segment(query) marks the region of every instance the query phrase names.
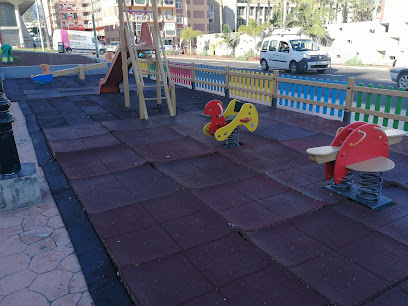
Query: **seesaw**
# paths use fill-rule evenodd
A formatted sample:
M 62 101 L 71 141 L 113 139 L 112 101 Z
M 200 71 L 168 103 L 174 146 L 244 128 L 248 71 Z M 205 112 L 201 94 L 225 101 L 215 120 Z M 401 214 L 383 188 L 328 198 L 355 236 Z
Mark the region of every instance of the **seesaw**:
M 356 122 L 338 130 L 336 135 L 330 146 L 326 146 L 311 148 L 306 150 L 311 160 L 319 164 L 325 164 L 325 179 L 330 181 L 333 177 L 334 183 L 325 187 L 331 190 L 344 195 L 358 202 L 375 210 L 380 210 L 394 204 L 392 200 L 382 195 L 381 194 L 383 178 L 382 177 L 383 172 L 392 170 L 395 166 L 394 162 L 388 158 L 389 154 L 389 145 L 400 142 L 406 132 L 393 129 L 389 129 L 385 130 L 377 125 L 360 122 Z M 360 186 L 353 185 L 351 169 L 360 172 Z
M 229 148 L 239 146 L 239 126 L 245 126 L 251 133 L 258 127 L 258 114 L 254 105 L 250 103 L 243 103 L 237 100 L 231 100 L 227 108 L 223 113 L 223 105 L 221 101 L 217 100 L 212 100 L 206 104 L 204 113 L 211 116 L 211 122 L 205 125 L 203 129 L 204 134 L 214 136 L 219 141 L 223 141 L 227 139 L 226 143 L 224 147 Z
M 53 78 L 56 77 L 72 74 L 78 74 L 78 78 L 81 80 L 85 80 L 85 71 L 109 67 L 110 63 L 96 63 L 98 64 L 82 65 L 78 65 L 78 67 L 71 68 L 52 72 L 50 70 L 50 65 L 46 64 L 41 64 L 40 67 L 44 73 L 37 75 L 31 75 L 32 80 L 41 84 L 44 84 L 52 81 Z

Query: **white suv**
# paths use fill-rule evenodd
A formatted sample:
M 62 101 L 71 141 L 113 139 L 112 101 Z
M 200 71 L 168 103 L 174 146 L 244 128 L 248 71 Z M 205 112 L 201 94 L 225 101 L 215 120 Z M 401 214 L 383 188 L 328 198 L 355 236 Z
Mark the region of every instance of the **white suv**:
M 327 52 L 321 51 L 318 45 L 310 39 L 306 38 L 299 38 L 299 36 L 283 35 L 277 35 L 263 39 L 260 55 L 260 62 L 262 70 L 266 71 L 270 68 L 289 70 L 293 73 L 297 73 L 303 71 L 316 71 L 322 74 L 331 64 L 331 59 Z
M 408 60 L 406 59 L 399 59 L 395 61 L 394 60 L 393 66 L 390 70 L 390 74 L 392 81 L 397 82 L 398 86 L 398 87 L 403 88 L 408 91 Z

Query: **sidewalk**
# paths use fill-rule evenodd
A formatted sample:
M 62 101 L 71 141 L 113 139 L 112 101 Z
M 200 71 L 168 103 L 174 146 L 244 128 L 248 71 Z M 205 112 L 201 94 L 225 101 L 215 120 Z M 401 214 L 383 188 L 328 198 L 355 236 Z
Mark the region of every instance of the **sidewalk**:
M 32 141 L 27 129 L 24 116 L 17 102 L 12 104 L 10 110 L 16 120 L 13 124 L 13 131 L 21 163 L 35 163 L 43 200 L 38 206 L 0 213 L 0 305 L 34 305 L 39 306 L 44 305 L 94 305 L 88 290 L 86 282 L 70 239 L 50 191 L 49 187 L 42 170 L 38 165 Z

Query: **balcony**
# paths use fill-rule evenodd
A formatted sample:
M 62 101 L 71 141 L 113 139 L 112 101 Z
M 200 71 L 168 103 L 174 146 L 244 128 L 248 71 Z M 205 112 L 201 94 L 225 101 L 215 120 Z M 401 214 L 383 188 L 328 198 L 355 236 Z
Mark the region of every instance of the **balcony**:
M 175 22 L 176 20 L 176 16 L 172 15 L 166 15 L 168 14 L 164 15 L 164 20 L 166 21 L 170 21 Z

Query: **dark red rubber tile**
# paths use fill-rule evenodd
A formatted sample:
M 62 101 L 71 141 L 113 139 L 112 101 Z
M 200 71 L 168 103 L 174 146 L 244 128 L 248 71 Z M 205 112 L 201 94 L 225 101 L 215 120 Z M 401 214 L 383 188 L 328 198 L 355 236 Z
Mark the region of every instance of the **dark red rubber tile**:
M 120 141 L 125 143 L 130 146 L 136 146 L 154 143 L 154 142 L 153 138 L 146 136 L 142 131 L 138 130 L 132 130 L 130 131 L 117 131 L 112 132 L 112 136 L 113 135 Z
M 251 202 L 224 210 L 218 212 L 233 225 L 243 230 L 248 231 L 253 231 L 261 229 L 272 225 L 282 220 L 283 219 L 255 202 Z
M 87 147 L 88 148 L 96 148 L 106 146 L 116 145 L 120 143 L 120 141 L 115 138 L 112 134 L 108 133 L 105 134 L 93 136 L 83 137 L 81 139 Z
M 394 305 L 408 305 L 408 294 L 401 290 L 397 287 L 395 287 L 378 296 L 363 305 L 367 306 L 373 306 Z
M 264 269 L 272 263 L 268 258 L 234 232 L 224 238 L 217 241 L 206 244 L 193 249 L 186 252 L 186 255 L 191 261 L 211 282 L 215 284 L 218 288 L 228 283 L 237 279 Z
M 233 161 L 219 153 L 209 155 L 189 160 L 193 165 L 200 169 L 204 171 L 208 171 L 217 169 L 233 165 Z
M 338 128 L 346 126 L 347 124 L 341 121 L 335 120 L 330 120 L 316 116 L 316 117 L 311 118 L 307 118 L 300 120 L 294 120 L 289 123 L 288 124 L 302 128 L 322 133 L 323 132 L 329 135 L 333 134 L 334 135 L 335 135 Z
M 377 230 L 392 238 L 408 246 L 408 216 L 397 220 L 379 228 Z
M 244 128 L 241 128 L 240 131 L 239 140 L 240 138 L 240 144 L 242 148 L 251 148 L 264 145 L 268 143 L 270 143 L 271 140 L 264 137 L 248 131 Z M 229 150 L 231 149 L 224 149 L 223 147 L 219 149 L 222 151 Z
M 195 114 L 189 112 L 185 112 L 183 113 L 177 114 L 177 116 L 171 117 L 167 114 L 163 115 L 153 116 L 152 115 L 151 120 L 156 122 L 159 124 L 169 126 L 177 125 L 182 124 L 188 124 L 186 123 L 200 125 L 202 128 L 206 124 L 211 121 L 211 119 Z
M 67 178 L 71 180 L 72 179 L 80 179 L 99 175 L 106 174 L 110 172 L 109 169 L 106 168 L 103 163 L 99 161 L 100 162 L 96 165 L 88 165 L 62 168 L 63 171 Z
M 269 178 L 263 174 L 259 174 L 250 178 L 227 184 L 227 186 L 231 187 L 237 191 L 245 195 L 253 200 L 258 200 L 264 198 L 287 191 L 289 188 Z
M 172 177 L 181 177 L 187 175 L 196 174 L 202 171 L 201 169 L 197 167 L 192 164 L 187 160 L 174 160 L 176 161 L 172 161 L 164 163 L 160 163 L 156 164 L 157 168 Z
M 390 187 L 385 188 L 382 190 L 382 194 L 387 197 L 391 198 L 396 205 L 392 206 L 392 208 L 402 213 L 407 214 L 408 214 L 408 190 L 404 190 L 404 189 L 394 186 L 390 186 Z
M 384 280 L 362 268 L 348 259 L 332 251 L 326 254 L 304 264 L 291 269 L 294 273 L 313 288 L 337 304 L 344 305 L 350 305 L 360 303 L 367 299 L 367 298 L 391 285 L 391 283 Z
M 344 247 L 339 249 L 339 252 L 356 263 L 370 271 L 374 274 L 394 283 L 408 276 L 408 247 L 380 233 L 374 232 L 367 237 L 352 243 Z
M 399 287 L 400 289 L 404 291 L 404 292 L 408 294 L 408 280 L 407 280 L 403 282 L 399 285 Z
M 65 140 L 72 139 L 76 139 L 80 137 L 74 129 L 70 126 L 62 126 L 64 127 L 48 128 L 43 129 L 44 134 L 46 138 L 50 141 Z
M 290 275 L 275 264 L 264 270 L 241 279 L 237 280 L 230 284 L 220 289 L 222 295 L 226 297 L 227 301 L 232 305 L 283 305 L 309 305 L 320 306 L 328 305 L 329 301 L 324 300 L 303 284 Z
M 153 139 L 155 143 L 157 142 L 161 142 L 179 139 L 183 137 L 183 135 L 179 133 L 168 127 L 162 126 L 159 127 L 142 130 L 144 134 L 148 137 Z
M 133 267 L 123 267 L 119 269 L 119 273 L 123 278 L 130 294 L 135 298 L 140 305 L 177 305 L 209 292 L 214 289 L 195 267 L 181 254 L 176 254 L 160 260 Z
M 291 111 L 282 109 L 275 109 L 275 110 L 268 112 L 263 112 L 259 114 L 260 120 L 261 122 L 262 118 L 267 118 L 287 123 L 292 122 L 303 121 L 309 119 L 314 119 L 315 117 L 310 115 Z
M 326 134 L 319 134 L 296 139 L 287 140 L 279 141 L 286 146 L 291 148 L 297 151 L 304 152 L 309 148 L 323 146 L 329 146 L 333 140 L 333 137 Z
M 295 266 L 304 263 L 322 255 L 330 251 L 330 249 L 316 240 L 307 235 L 295 227 L 289 222 L 283 222 L 257 232 L 252 233 L 248 233 L 248 237 L 254 244 L 267 253 L 281 264 L 287 267 Z
M 300 193 L 294 190 L 289 190 L 289 191 L 263 199 L 257 201 L 257 203 L 263 206 L 267 209 L 279 216 L 286 218 L 292 218 L 317 209 L 326 205 L 326 202 L 316 200 Z
M 185 249 L 187 249 L 212 241 L 219 239 L 232 232 L 234 229 L 230 226 L 214 212 L 208 209 L 204 209 L 193 215 L 188 216 L 176 219 L 163 224 L 162 225 L 164 229 L 168 232 L 179 245 Z
M 167 195 L 180 189 L 180 187 L 172 181 L 156 170 L 150 165 L 143 165 L 143 166 L 132 168 L 125 170 L 112 173 L 116 178 L 138 201 L 142 201 Z
M 132 147 L 132 150 L 142 156 L 146 159 L 153 162 L 162 162 L 204 155 L 209 154 L 215 152 L 203 144 L 192 138 L 188 136 L 181 139 L 157 143 L 138 146 Z
M 197 197 L 207 205 L 213 209 L 218 211 L 236 206 L 242 204 L 246 203 L 252 200 L 231 187 L 224 185 L 212 186 L 214 187 L 196 189 L 192 189 L 192 191 L 196 197 Z
M 49 139 L 48 144 L 53 155 L 54 155 L 59 152 L 63 152 L 78 151 L 88 149 L 88 148 L 82 140 L 82 139 L 78 138 L 77 139 L 57 140 L 50 140 Z
M 111 237 L 116 237 L 124 234 L 131 233 L 144 228 L 157 224 L 153 218 L 146 211 L 140 204 L 132 204 L 130 205 L 94 214 L 90 214 L 90 218 L 100 237 L 104 239 Z
M 277 142 L 270 142 L 270 143 L 253 148 L 252 150 L 261 154 L 265 156 L 266 157 L 271 157 L 273 156 L 287 154 L 295 152 L 293 149 L 289 148 L 286 146 Z
M 297 190 L 298 191 L 314 199 L 327 202 L 329 204 L 333 204 L 338 203 L 348 198 L 340 194 L 334 192 L 323 187 L 330 184 L 330 181 L 322 181 L 324 182 L 319 182 L 313 183 L 309 185 L 298 187 Z
M 332 207 L 333 210 L 341 214 L 351 218 L 355 220 L 372 228 L 377 228 L 392 222 L 401 218 L 406 215 L 395 209 L 396 205 L 383 210 L 379 212 L 372 210 L 350 199 L 346 199 L 338 204 Z
M 275 171 L 289 168 L 289 166 L 281 162 L 277 161 L 272 157 L 268 158 L 269 157 L 264 157 L 262 158 L 256 159 L 249 161 L 247 161 L 245 165 L 254 170 L 260 172 L 264 173 L 270 171 Z
M 105 239 L 105 243 L 108 249 L 113 255 L 115 261 L 119 266 L 134 265 L 138 265 L 150 261 L 179 252 L 180 249 L 167 233 L 159 226 L 154 226 L 145 229 L 115 237 Z
M 205 207 L 200 201 L 184 190 L 182 189 L 166 196 L 154 199 L 141 202 L 141 205 L 152 215 L 155 220 L 160 223 L 169 221 L 178 218 L 190 215 L 196 213 Z
M 293 151 L 285 154 L 282 154 L 274 156 L 274 159 L 287 165 L 293 167 L 298 167 L 302 165 L 308 164 L 313 162 L 309 159 L 309 156 L 304 152 Z
M 96 213 L 101 212 L 112 209 L 129 205 L 134 203 L 137 201 L 124 187 L 120 187 L 120 188 L 102 191 L 98 193 L 81 195 L 80 194 L 79 199 L 83 207 L 87 210 L 88 214 Z
M 221 180 L 217 179 L 213 176 L 212 175 L 205 172 L 199 172 L 201 173 L 197 173 L 180 177 L 171 177 L 174 179 L 181 185 L 187 188 L 205 188 L 218 185 L 223 183 Z
M 322 181 L 325 181 L 324 172 L 324 164 L 319 164 L 312 162 L 314 163 L 310 163 L 301 165 L 295 167 L 295 169 L 301 171 L 301 172 L 313 177 L 314 177 Z
M 91 123 L 93 124 L 77 125 L 73 127 L 80 137 L 86 137 L 97 136 L 110 133 L 108 131 L 108 130 L 99 123 Z
M 100 123 L 104 126 L 104 127 L 110 131 L 130 131 L 138 129 L 142 129 L 155 127 L 159 127 L 160 125 L 152 120 L 148 120 L 128 119 L 121 119 L 123 120 L 119 120 L 105 121 Z
M 390 148 L 391 151 L 406 155 L 408 155 L 408 137 L 403 137 L 403 138 L 399 143 L 393 144 Z
M 226 300 L 219 292 L 220 291 L 213 291 L 209 293 L 194 299 L 188 302 L 183 304 L 183 305 L 190 306 L 198 306 L 219 305 L 229 305 Z
M 293 168 L 288 168 L 280 170 L 266 173 L 267 176 L 282 184 L 292 188 L 297 189 L 298 187 L 308 185 L 322 180 L 315 177 L 302 172 Z
M 297 217 L 291 220 L 295 226 L 322 243 L 332 248 L 338 248 L 344 245 L 360 239 L 368 235 L 371 231 L 371 229 L 351 219 L 333 211 L 326 207 L 318 211 Z
M 108 174 L 101 175 L 82 179 L 76 180 L 71 180 L 70 183 L 76 194 L 79 196 L 86 194 L 96 194 L 105 191 L 113 189 L 121 188 L 122 186 L 120 183 L 112 174 L 108 173 Z

